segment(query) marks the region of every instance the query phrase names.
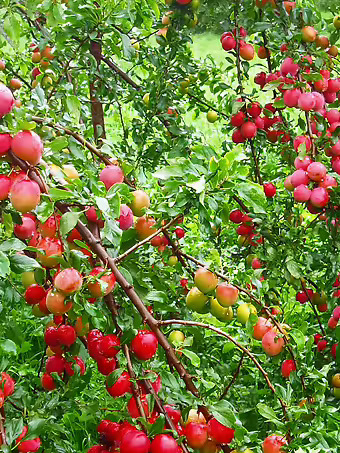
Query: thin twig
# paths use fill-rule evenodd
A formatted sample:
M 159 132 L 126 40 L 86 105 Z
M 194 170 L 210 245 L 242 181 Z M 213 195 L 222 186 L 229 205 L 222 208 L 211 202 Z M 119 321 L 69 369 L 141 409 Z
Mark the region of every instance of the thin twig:
M 176 325 L 176 324 L 180 325 L 197 327 L 207 329 L 212 331 L 226 338 L 231 342 L 253 361 L 253 362 L 263 376 L 268 386 L 274 395 L 276 395 L 281 405 L 284 414 L 287 419 L 287 409 L 286 405 L 282 399 L 276 394 L 276 390 L 274 386 L 270 380 L 267 373 L 252 353 L 248 349 L 243 346 L 232 337 L 220 329 L 205 323 L 194 321 L 180 320 L 173 319 L 169 320 L 159 321 L 160 326 Z
M 227 394 L 232 386 L 236 381 L 238 376 L 240 373 L 243 363 L 244 359 L 246 354 L 243 352 L 237 368 L 230 382 L 225 389 L 221 395 L 219 399 L 220 400 L 224 399 Z
M 4 408 L 5 407 L 1 407 L 0 412 L 0 435 L 2 440 L 2 444 L 5 445 L 7 445 L 6 435 L 5 431 L 5 427 L 4 427 L 6 419 Z
M 126 344 L 123 346 L 123 350 L 127 360 L 127 366 L 129 374 L 132 380 L 133 380 L 132 385 L 132 390 L 133 396 L 135 399 L 137 406 L 138 409 L 142 417 L 145 419 L 147 418 L 144 409 L 141 399 L 140 390 L 137 383 L 135 382 L 136 380 L 136 376 L 132 366 L 129 349 L 127 345 Z

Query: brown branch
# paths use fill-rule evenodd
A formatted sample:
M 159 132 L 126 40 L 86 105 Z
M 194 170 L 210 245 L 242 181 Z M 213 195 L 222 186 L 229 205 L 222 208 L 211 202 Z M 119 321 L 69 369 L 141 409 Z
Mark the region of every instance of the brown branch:
M 148 379 L 143 379 L 142 381 L 150 394 L 153 396 L 154 400 L 159 412 L 163 414 L 167 423 L 172 431 L 177 432 L 174 424 L 171 418 L 170 418 L 161 401 L 154 389 L 152 385 Z M 182 442 L 181 446 L 184 452 L 185 453 L 189 453 L 187 448 L 185 444 L 183 443 Z M 144 372 L 145 376 L 146 372 Z
M 236 381 L 241 370 L 245 356 L 245 353 L 243 352 L 237 368 L 230 382 L 225 389 L 221 395 L 219 399 L 220 400 L 224 399 L 227 394 L 232 386 Z
M 87 36 L 79 45 L 76 49 L 71 57 L 64 66 L 63 70 L 60 75 L 58 79 L 50 93 L 47 99 L 49 101 L 56 91 L 65 74 L 66 74 L 69 68 L 71 63 L 77 55 L 79 51 L 87 40 L 88 38 Z
M 135 398 L 138 410 L 143 418 L 146 419 L 146 416 L 141 400 L 140 390 L 137 383 L 136 382 L 136 376 L 132 366 L 130 355 L 130 352 L 128 347 L 126 344 L 123 346 L 123 350 L 127 360 L 127 366 L 129 374 L 132 380 L 133 380 L 132 385 L 132 389 L 133 397 Z
M 261 373 L 263 376 L 268 386 L 272 392 L 278 399 L 282 408 L 285 418 L 287 418 L 287 409 L 286 405 L 282 399 L 276 394 L 276 390 L 269 378 L 267 373 L 258 361 L 250 351 L 239 343 L 232 337 L 228 334 L 216 327 L 201 322 L 171 319 L 171 320 L 158 321 L 159 326 L 177 325 L 176 324 L 180 325 L 198 327 L 210 330 L 226 338 L 242 351 L 244 355 L 247 355 L 252 361 Z
M 6 435 L 5 430 L 4 423 L 5 425 L 6 418 L 5 414 L 4 407 L 1 407 L 0 412 L 0 435 L 2 439 L 2 443 L 3 445 L 7 445 Z
M 17 404 L 12 401 L 8 399 L 7 398 L 7 402 L 13 406 L 16 410 L 22 412 L 20 413 L 24 414 L 24 409 L 19 407 Z
M 259 164 L 253 140 L 249 140 L 251 151 L 255 166 L 255 174 L 257 181 L 258 179 L 259 184 L 263 185 L 263 182 L 262 177 L 260 171 Z
M 249 213 L 249 209 L 247 208 L 243 202 L 238 196 L 234 195 L 232 197 L 239 205 L 245 213 Z
M 164 231 L 163 233 L 172 248 L 172 250 L 174 254 L 178 259 L 182 266 L 188 270 L 192 277 L 193 278 L 194 278 L 194 274 L 191 270 L 188 265 L 184 260 L 183 257 L 182 257 L 177 245 L 173 242 L 167 231 Z
M 301 284 L 302 288 L 305 293 L 317 319 L 320 329 L 324 337 L 326 337 L 326 333 L 322 324 L 321 321 L 320 317 L 314 305 L 306 288 L 305 282 L 301 278 Z
M 114 63 L 109 59 L 103 56 L 101 56 L 101 60 L 105 63 L 113 70 L 125 81 L 135 89 L 139 92 L 141 90 L 141 86 L 140 86 L 130 78 L 131 77 L 122 70 Z
M 90 81 L 89 85 L 90 89 L 91 109 L 92 124 L 93 126 L 95 141 L 97 145 L 102 143 L 102 139 L 106 139 L 105 126 L 105 121 L 104 114 L 103 105 L 98 98 L 96 85 L 101 79 L 98 77 L 96 77 Z M 97 40 L 91 40 L 90 45 L 90 53 L 95 59 L 97 63 L 97 72 L 99 72 L 99 68 L 101 60 L 102 54 L 102 43 L 100 34 L 98 32 Z
M 126 251 L 121 255 L 114 259 L 115 263 L 119 263 L 132 253 L 142 246 L 149 242 L 155 237 L 162 233 L 164 234 L 165 230 L 169 228 L 178 221 L 178 219 L 182 216 L 177 216 L 177 217 L 173 219 L 164 226 L 159 229 L 154 233 L 145 239 L 136 244 Z

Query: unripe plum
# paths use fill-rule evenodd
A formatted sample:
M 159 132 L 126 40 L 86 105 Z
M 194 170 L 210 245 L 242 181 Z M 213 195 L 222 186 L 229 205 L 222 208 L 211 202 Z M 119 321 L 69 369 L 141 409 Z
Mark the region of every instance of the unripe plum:
M 186 305 L 188 308 L 193 310 L 199 313 L 207 313 L 208 309 L 206 307 L 206 303 L 208 300 L 208 296 L 201 292 L 197 287 L 193 287 L 189 292 L 186 297 Z
M 132 211 L 135 216 L 140 217 L 144 215 L 146 208 L 147 210 L 150 206 L 150 199 L 147 193 L 141 190 L 137 190 L 132 193 L 133 197 L 133 199 L 130 205 L 130 207 Z
M 140 240 L 143 240 L 155 233 L 157 231 L 154 227 L 156 223 L 156 222 L 153 218 L 139 217 L 137 221 L 135 223 L 135 228 L 137 235 Z
M 219 284 L 216 289 L 216 297 L 219 304 L 223 307 L 228 307 L 234 305 L 238 299 L 239 292 L 237 288 L 230 284 L 226 282 L 222 282 L 224 283 Z
M 246 324 L 250 316 L 250 314 L 257 314 L 257 310 L 256 309 L 252 304 L 244 303 L 240 305 L 239 306 L 237 310 L 237 320 L 243 324 Z
M 72 301 L 65 303 L 65 296 L 58 292 L 53 290 L 54 289 L 50 289 L 47 294 L 46 301 L 46 306 L 50 313 L 51 313 L 55 315 L 62 315 L 66 313 L 71 310 L 72 306 Z
M 214 290 L 218 284 L 218 280 L 217 276 L 207 269 L 201 267 L 195 272 L 194 281 L 195 284 L 198 289 L 203 293 L 208 293 Z

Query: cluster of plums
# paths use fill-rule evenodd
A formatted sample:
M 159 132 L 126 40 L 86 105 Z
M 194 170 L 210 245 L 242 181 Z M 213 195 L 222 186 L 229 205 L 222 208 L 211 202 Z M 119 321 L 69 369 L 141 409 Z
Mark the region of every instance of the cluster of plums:
M 22 432 L 15 442 L 17 448 L 20 453 L 34 453 L 38 452 L 41 446 L 41 442 L 40 438 L 28 439 L 25 440 L 28 434 L 28 427 L 24 425 Z M 15 381 L 7 372 L 2 372 L 0 376 L 0 409 L 3 407 L 6 400 L 8 398 L 14 393 L 15 389 Z M 0 433 L 0 447 L 2 444 L 2 436 Z
M 166 433 L 157 435 L 151 438 L 141 429 L 125 421 L 119 423 L 108 420 L 102 420 L 97 428 L 101 438 L 101 445 L 92 446 L 87 453 L 105 453 L 110 451 L 118 453 L 130 453 L 133 451 L 137 453 L 180 453 L 183 451 L 178 442 L 172 435 Z M 207 422 L 203 415 L 194 410 L 190 410 L 188 418 L 186 422 L 183 421 L 181 411 L 170 405 L 165 405 L 164 408 L 176 429 L 178 435 L 184 438 L 188 446 L 203 453 L 217 453 L 220 449 L 220 445 L 225 445 L 230 443 L 234 437 L 234 430 L 220 423 L 214 417 Z M 153 425 L 159 416 L 155 409 L 151 415 L 146 412 L 149 422 Z M 164 429 L 169 430 L 170 427 L 166 424 Z
M 240 29 L 235 29 L 231 32 L 224 32 L 221 36 L 220 40 L 222 45 L 222 48 L 226 51 L 231 51 L 237 49 L 237 41 L 239 41 L 239 53 L 241 58 L 248 61 L 253 59 L 255 55 L 255 51 L 253 45 L 249 43 L 246 43 L 244 39 L 247 37 L 247 31 L 242 27 L 238 28 Z
M 236 209 L 231 211 L 229 217 L 230 221 L 235 224 L 240 226 L 235 230 L 239 236 L 239 245 L 242 246 L 250 245 L 256 247 L 263 243 L 263 238 L 256 233 L 256 226 L 253 221 L 253 218 L 248 214 L 243 213 L 240 209 Z

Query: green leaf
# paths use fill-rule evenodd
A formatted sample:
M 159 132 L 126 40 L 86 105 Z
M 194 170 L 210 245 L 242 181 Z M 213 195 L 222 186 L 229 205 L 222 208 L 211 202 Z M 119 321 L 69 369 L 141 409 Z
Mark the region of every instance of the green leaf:
M 303 349 L 305 345 L 306 341 L 305 335 L 299 330 L 294 328 L 290 332 L 289 330 L 289 335 L 293 338 L 299 350 L 303 350 Z
M 0 252 L 0 276 L 2 277 L 6 277 L 10 272 L 10 262 L 7 256 L 1 251 Z
M 0 244 L 0 251 L 4 252 L 13 251 L 21 251 L 25 249 L 26 248 L 26 244 L 20 240 L 16 238 L 12 238 Z
M 0 343 L 0 347 L 3 351 L 7 353 L 16 355 L 17 354 L 17 350 L 16 345 L 12 340 L 8 339 L 1 341 Z
M 277 425 L 283 425 L 283 423 L 279 421 L 274 410 L 270 407 L 265 404 L 262 403 L 258 403 L 257 406 L 258 411 L 260 415 L 261 415 L 265 418 L 271 422 L 275 423 Z
M 68 147 L 68 141 L 67 137 L 63 136 L 59 136 L 61 137 L 57 137 L 51 142 L 49 144 L 50 149 L 55 152 L 61 151 L 63 149 Z
M 82 214 L 81 212 L 68 212 L 64 214 L 63 214 L 61 218 L 60 225 L 60 231 L 63 236 L 64 236 L 68 233 L 73 229 L 74 229 L 78 222 Z
M 36 260 L 25 255 L 21 255 L 17 254 L 10 257 L 10 262 L 11 270 L 15 273 L 21 273 L 31 271 L 35 269 L 36 268 L 40 268 L 39 264 Z
M 291 259 L 287 259 L 286 264 L 288 270 L 291 275 L 296 278 L 301 278 L 302 276 L 301 271 L 299 265 L 295 261 Z
M 69 199 L 71 199 L 75 197 L 73 193 L 69 191 L 63 190 L 64 189 L 51 188 L 49 194 L 51 198 L 55 201 Z
M 192 365 L 198 368 L 199 366 L 200 368 L 200 359 L 197 354 L 190 350 L 184 349 L 182 349 L 182 353 L 191 361 Z
M 266 213 L 265 207 L 267 203 L 266 198 L 264 194 L 263 188 L 261 185 L 248 181 L 246 182 L 242 182 L 237 184 L 236 188 L 240 197 L 250 204 L 252 210 L 256 213 Z
M 74 124 L 79 124 L 80 117 L 81 111 L 81 103 L 77 96 L 71 95 L 70 95 L 66 97 L 66 108 L 70 115 L 72 119 Z M 97 32 L 94 33 L 97 34 Z
M 9 13 L 6 17 L 3 24 L 4 28 L 4 29 L 7 34 L 14 42 L 18 42 L 20 38 L 20 35 L 22 28 L 23 30 L 22 23 L 20 16 L 17 14 Z
M 154 12 L 157 20 L 160 18 L 160 11 L 159 9 L 157 0 L 148 0 L 148 3 Z
M 124 56 L 128 59 L 130 59 L 134 57 L 136 53 L 136 51 L 132 45 L 130 39 L 127 35 L 123 34 L 121 34 L 122 45 L 123 47 L 123 52 Z

